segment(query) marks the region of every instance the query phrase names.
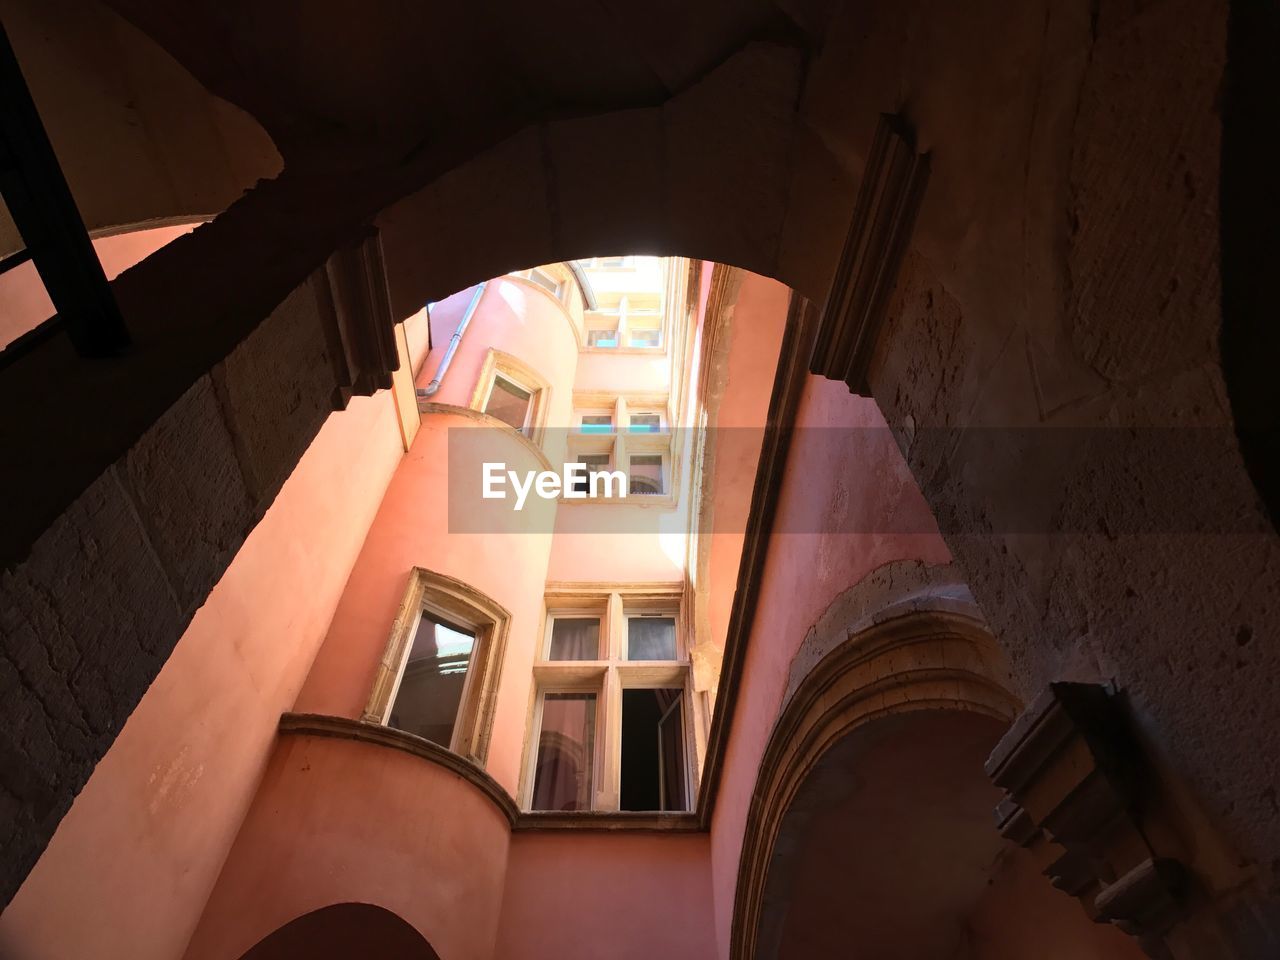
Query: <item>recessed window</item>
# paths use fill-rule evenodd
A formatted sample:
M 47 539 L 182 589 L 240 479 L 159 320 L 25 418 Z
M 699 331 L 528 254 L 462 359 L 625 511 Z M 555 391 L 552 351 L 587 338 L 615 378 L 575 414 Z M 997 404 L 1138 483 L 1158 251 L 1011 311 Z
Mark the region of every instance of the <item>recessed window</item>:
M 485 413 L 496 418 L 518 430 L 525 431 L 529 424 L 534 391 L 524 388 L 513 380 L 497 374 L 484 409 Z
M 626 811 L 684 811 L 688 809 L 686 764 L 684 754 L 683 709 L 683 690 L 678 688 L 625 689 L 622 694 L 622 722 L 620 786 L 620 809 Z
M 559 299 L 564 287 L 561 281 L 550 273 L 540 268 L 535 268 L 529 271 L 529 279 Z
M 627 659 L 631 661 L 668 661 L 677 659 L 677 652 L 674 616 L 642 615 L 627 616 Z
M 522 785 L 523 804 L 535 811 L 617 811 L 676 812 L 690 809 L 694 773 L 691 710 L 697 710 L 690 693 L 691 667 L 678 628 L 681 584 L 672 584 L 657 592 L 620 587 L 549 594 L 545 646 L 534 668 L 536 691 Z
M 586 475 L 575 478 L 574 485 L 574 492 L 590 494 L 592 490 L 592 477 L 600 473 L 608 472 L 610 464 L 610 454 L 585 454 L 577 456 L 577 462 L 583 464 L 586 468 Z
M 634 433 L 657 433 L 662 430 L 661 415 L 657 413 L 631 413 L 630 418 L 630 431 Z
M 547 658 L 552 661 L 579 661 L 600 659 L 600 617 L 556 616 L 552 618 Z
M 629 493 L 633 495 L 660 495 L 664 493 L 663 474 L 663 457 L 659 455 L 634 455 L 630 457 L 629 486 Z
M 510 616 L 501 606 L 458 580 L 415 567 L 384 655 L 362 719 L 398 729 L 482 762 L 486 756 L 497 685 Z
M 629 333 L 629 346 L 642 348 L 655 347 L 660 346 L 660 331 L 657 329 L 632 329 Z
M 586 433 L 606 434 L 613 431 L 613 416 L 609 414 L 583 414 L 581 422 L 581 432 Z
M 465 628 L 450 625 L 437 615 L 424 611 L 411 644 L 400 683 L 393 700 L 387 725 L 415 734 L 447 748 L 451 743 L 471 659 L 475 646 L 475 634 Z
M 591 809 L 592 785 L 595 746 L 596 694 L 579 692 L 546 692 L 541 697 L 541 717 L 530 809 L 548 811 L 582 811 Z
M 618 346 L 618 334 L 616 329 L 588 329 L 587 340 L 589 346 L 599 348 L 614 348 Z
M 537 444 L 542 444 L 548 407 L 549 390 L 546 383 L 534 370 L 514 356 L 491 349 L 487 352 L 471 401 L 471 409 L 481 412 L 523 434 Z

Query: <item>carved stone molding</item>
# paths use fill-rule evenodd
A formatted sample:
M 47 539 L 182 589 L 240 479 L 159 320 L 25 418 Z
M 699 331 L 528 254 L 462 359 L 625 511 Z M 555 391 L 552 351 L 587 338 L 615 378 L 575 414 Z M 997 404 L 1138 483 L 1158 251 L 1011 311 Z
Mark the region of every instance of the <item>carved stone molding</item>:
M 1154 850 L 1141 822 L 1140 809 L 1149 773 L 1120 703 L 1107 687 L 1083 683 L 1054 683 L 1021 715 L 995 749 L 986 765 L 987 774 L 1007 793 L 995 814 L 1002 835 L 1035 852 L 1055 887 L 1079 899 L 1092 919 L 1113 923 L 1135 937 L 1152 957 L 1170 956 L 1163 939 L 1185 915 L 1190 875 L 1181 863 Z
M 1007 722 L 1016 714 L 1018 702 L 1002 682 L 1007 672 L 994 642 L 980 621 L 947 610 L 903 610 L 888 619 L 873 618 L 871 625 L 850 634 L 806 673 L 778 718 L 763 755 L 746 822 L 737 883 L 730 953 L 732 960 L 769 956 L 777 919 L 769 910 L 770 870 L 775 868 L 784 821 L 805 783 L 829 751 L 860 728 L 890 716 L 917 711 L 967 711 Z
M 330 350 L 337 385 L 334 396 L 334 409 L 343 409 L 352 395 L 368 396 L 392 385 L 391 374 L 399 365 L 394 318 L 391 311 L 380 240 L 377 231 L 371 229 L 360 241 L 336 251 L 312 278 Z
M 847 235 L 822 314 L 810 365 L 811 373 L 846 382 L 855 393 L 869 394 L 866 378 L 891 295 L 903 261 L 928 178 L 929 155 L 917 153 L 911 132 L 901 117 L 882 115 L 876 130 Z

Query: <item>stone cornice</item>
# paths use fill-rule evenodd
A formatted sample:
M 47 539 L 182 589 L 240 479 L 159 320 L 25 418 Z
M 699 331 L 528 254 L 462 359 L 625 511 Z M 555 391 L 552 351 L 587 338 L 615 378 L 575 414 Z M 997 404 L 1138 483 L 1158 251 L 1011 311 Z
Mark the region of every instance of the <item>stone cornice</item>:
M 847 383 L 853 392 L 868 395 L 867 375 L 894 286 L 907 249 L 929 174 L 929 156 L 916 153 L 913 135 L 899 116 L 882 115 L 875 133 L 846 238 L 821 317 L 810 364 L 812 373 Z

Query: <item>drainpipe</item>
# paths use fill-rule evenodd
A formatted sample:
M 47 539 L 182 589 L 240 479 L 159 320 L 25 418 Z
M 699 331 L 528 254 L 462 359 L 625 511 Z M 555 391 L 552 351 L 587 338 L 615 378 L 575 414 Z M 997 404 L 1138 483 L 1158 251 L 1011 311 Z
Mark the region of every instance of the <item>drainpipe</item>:
M 459 344 L 476 310 L 487 285 L 487 280 L 478 285 L 447 347 L 446 352 L 438 368 L 435 376 L 425 389 L 420 389 L 416 391 L 418 398 L 428 398 L 432 396 L 438 391 L 445 376 Z

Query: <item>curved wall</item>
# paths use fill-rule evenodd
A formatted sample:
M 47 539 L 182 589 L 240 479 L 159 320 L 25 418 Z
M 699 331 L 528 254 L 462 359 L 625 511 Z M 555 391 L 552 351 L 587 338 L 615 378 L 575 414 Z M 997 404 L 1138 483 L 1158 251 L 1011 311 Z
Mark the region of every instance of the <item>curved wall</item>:
M 491 799 L 466 780 L 444 768 L 398 750 L 353 740 L 282 734 L 265 777 L 185 955 L 186 960 L 231 960 L 297 916 L 334 903 L 358 901 L 387 908 L 412 925 L 445 960 L 490 960 L 500 912 L 510 836 L 509 820 Z
M 535 647 L 542 636 L 542 606 L 557 503 L 530 496 L 522 513 L 508 513 L 499 526 L 476 533 L 450 532 L 450 515 L 460 519 L 479 506 L 483 461 L 504 462 L 514 471 L 546 469 L 530 443 L 502 425 L 478 417 L 468 407 L 489 347 L 498 346 L 536 371 L 549 385 L 548 426 L 569 421 L 577 345 L 562 307 L 533 284 L 510 278 L 490 280 L 433 403 L 386 493 L 333 620 L 330 631 L 297 702 L 297 711 L 357 718 L 365 706 L 412 568 L 421 567 L 459 579 L 507 609 L 511 617 L 486 768 L 510 794 L 517 794 Z M 430 381 L 454 331 L 433 323 L 434 348 L 420 371 L 419 383 Z M 458 322 L 471 296 L 466 291 L 438 305 L 432 320 Z M 548 447 L 563 441 L 563 431 L 548 429 Z

